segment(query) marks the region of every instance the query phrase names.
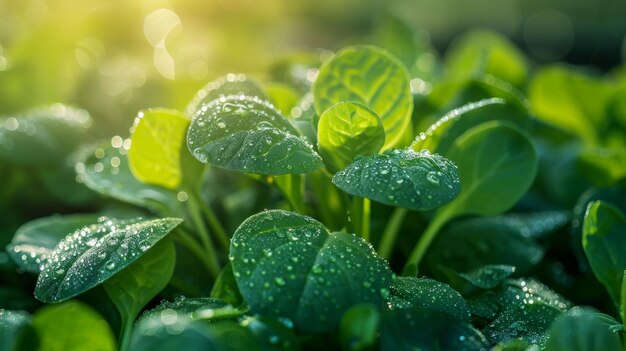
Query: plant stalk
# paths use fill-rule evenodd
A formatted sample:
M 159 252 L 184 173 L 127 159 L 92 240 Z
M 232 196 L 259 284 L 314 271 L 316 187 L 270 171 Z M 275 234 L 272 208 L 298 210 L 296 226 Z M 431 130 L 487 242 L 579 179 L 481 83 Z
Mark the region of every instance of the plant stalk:
M 445 207 L 438 210 L 434 217 L 425 230 L 412 251 L 406 263 L 405 267 L 412 265 L 419 267 L 425 253 L 433 240 L 439 231 L 448 220 L 452 218 L 454 208 L 450 207 Z
M 198 234 L 200 240 L 206 252 L 207 257 L 210 261 L 210 265 L 215 272 L 215 278 L 219 272 L 219 263 L 216 250 L 214 246 L 209 233 L 203 221 L 197 204 L 193 197 L 190 197 L 188 203 L 189 211 L 190 215 Z
M 378 252 L 381 257 L 387 259 L 390 257 L 395 242 L 401 228 L 403 222 L 409 210 L 402 208 L 395 208 L 388 222 L 382 235 L 380 243 L 379 242 Z
M 121 330 L 119 340 L 119 351 L 130 351 L 130 342 L 132 334 L 133 326 L 136 316 L 125 315 L 121 315 Z

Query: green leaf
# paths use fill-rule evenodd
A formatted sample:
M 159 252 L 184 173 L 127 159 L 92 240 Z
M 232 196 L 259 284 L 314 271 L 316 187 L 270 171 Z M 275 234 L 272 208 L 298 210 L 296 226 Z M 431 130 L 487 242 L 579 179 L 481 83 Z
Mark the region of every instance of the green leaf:
M 284 351 L 293 350 L 301 350 L 300 342 L 292 327 L 294 326 L 290 323 L 279 319 L 278 320 L 263 316 L 252 316 L 250 317 L 246 317 L 239 323 L 249 330 L 253 334 L 257 341 L 257 345 L 264 350 L 280 350 Z
M 375 305 L 367 304 L 360 304 L 349 309 L 343 316 L 340 323 L 340 337 L 343 350 L 349 350 L 353 351 L 373 349 L 377 340 L 377 336 L 381 320 L 380 312 Z
M 391 309 L 404 309 L 416 307 L 443 312 L 459 320 L 470 323 L 471 319 L 469 307 L 459 293 L 446 284 L 427 278 L 405 277 L 395 277 L 391 289 L 391 295 L 388 302 Z
M 394 57 L 382 49 L 370 46 L 356 46 L 343 49 L 333 57 L 322 65 L 313 87 L 313 92 L 316 112 L 319 115 L 337 103 L 346 101 L 358 103 L 366 106 L 379 116 L 383 123 L 386 137 L 383 149 L 391 148 L 399 142 L 409 125 L 413 106 L 408 73 L 405 67 Z
M 596 350 L 611 351 L 617 351 L 621 350 L 619 334 L 610 331 L 608 324 L 596 313 L 583 309 L 579 307 L 575 307 L 557 319 L 550 328 L 549 335 L 545 345 L 545 351 L 559 351 L 563 350 L 574 351 L 592 351 Z
M 298 103 L 300 99 L 300 95 L 297 90 L 286 84 L 277 82 L 273 82 L 265 84 L 266 91 L 267 89 L 268 99 L 282 114 L 286 116 L 290 116 L 292 110 Z
M 446 56 L 445 65 L 448 74 L 456 78 L 461 77 L 491 75 L 508 82 L 518 87 L 524 87 L 527 76 L 527 65 L 523 53 L 504 36 L 496 32 L 481 30 L 474 30 L 458 38 L 452 42 Z
M 471 289 L 469 287 L 484 289 L 492 289 L 500 285 L 516 271 L 516 267 L 507 265 L 486 265 L 465 273 L 460 273 L 450 269 L 445 268 L 443 272 L 447 274 L 452 286 L 463 293 Z
M 445 210 L 449 216 L 457 216 L 463 214 L 473 214 L 487 216 L 496 215 L 509 209 L 526 193 L 533 181 L 537 172 L 538 158 L 534 144 L 524 132 L 508 122 L 495 121 L 482 124 L 469 130 L 456 140 L 448 154 L 448 158 L 458 166 L 461 190 L 458 196 L 449 204 Z
M 0 309 L 0 351 L 25 351 L 37 349 L 38 343 L 38 338 L 34 330 L 30 324 L 31 322 L 31 317 L 26 311 L 15 311 Z
M 163 301 L 156 307 L 143 313 L 139 320 L 138 324 L 144 319 L 151 318 L 154 316 L 173 316 L 191 319 L 234 319 L 242 315 L 242 311 L 233 307 L 225 301 L 207 297 L 191 298 L 187 298 L 183 296 L 179 296 L 173 301 Z
M 342 190 L 351 194 L 367 198 L 390 205 L 417 210 L 427 210 L 436 208 L 451 201 L 458 195 L 460 188 L 456 165 L 443 157 L 425 150 L 418 153 L 411 150 L 390 149 L 381 154 L 367 157 L 358 157 L 345 169 L 337 173 L 333 178 L 333 183 Z
M 168 237 L 161 240 L 148 250 L 146 254 L 104 282 L 103 286 L 107 294 L 120 313 L 122 326 L 120 349 L 125 350 L 130 339 L 132 326 L 141 309 L 162 290 L 166 287 L 173 273 L 176 260 L 176 253 L 172 240 Z
M 496 319 L 482 330 L 485 336 L 493 343 L 498 343 L 520 338 L 535 345 L 542 345 L 547 337 L 546 333 L 551 324 L 562 312 L 560 308 L 538 301 L 533 301 L 535 302 L 522 305 L 515 305 L 505 309 Z
M 322 160 L 309 143 L 300 137 L 294 127 L 269 103 L 256 97 L 230 96 L 205 105 L 195 116 L 189 128 L 187 139 L 188 148 L 197 159 L 204 163 L 209 163 L 218 167 L 243 172 L 275 175 L 308 173 L 323 166 Z
M 167 310 L 167 313 L 152 315 L 140 321 L 136 326 L 132 338 L 130 350 L 137 351 L 167 351 L 176 350 L 195 351 L 216 350 L 223 351 L 256 350 L 260 349 L 250 331 L 234 322 L 230 321 L 215 323 L 199 320 L 192 320 L 179 315 L 173 310 Z
M 361 155 L 368 156 L 376 154 L 385 143 L 385 133 L 381 119 L 372 111 L 360 104 L 348 102 L 342 102 L 334 105 L 322 113 L 318 124 L 317 137 L 319 152 L 330 170 L 335 172 L 345 168 L 356 156 Z
M 536 72 L 529 86 L 529 97 L 532 107 L 538 118 L 561 128 L 582 138 L 585 142 L 593 144 L 599 141 L 597 133 L 606 126 L 606 113 L 607 105 L 613 89 L 607 81 L 566 66 L 553 65 L 541 69 Z
M 217 278 L 212 288 L 210 296 L 213 298 L 225 301 L 234 306 L 242 305 L 243 299 L 237 285 L 235 277 L 233 273 L 232 265 L 229 261 L 224 267 Z
M 177 189 L 183 180 L 182 153 L 188 152 L 185 143 L 187 129 L 190 123 L 189 117 L 174 110 L 160 109 L 152 109 L 139 112 L 132 129 L 131 147 L 128 153 L 128 158 L 130 169 L 136 178 L 145 183 L 164 187 L 170 189 Z
M 114 147 L 107 143 L 83 150 L 83 156 L 81 160 L 76 166 L 79 181 L 83 182 L 87 187 L 100 194 L 128 203 L 159 211 L 181 213 L 180 204 L 176 197 L 176 193 L 160 187 L 152 186 L 142 183 L 134 177 L 129 168 L 127 156 L 128 150 L 123 147 Z
M 39 276 L 35 290 L 35 298 L 48 303 L 54 303 L 64 301 L 82 293 L 107 280 L 138 259 L 173 229 L 180 224 L 182 220 L 175 218 L 168 218 L 149 220 L 138 218 L 126 220 L 109 219 L 102 217 L 97 223 L 82 228 L 69 235 L 61 241 L 50 255 Z
M 486 350 L 490 345 L 484 336 L 469 323 L 441 311 L 414 306 L 410 308 L 390 311 L 383 314 L 381 325 L 380 350 L 384 351 L 413 350 L 438 350 L 445 351 L 468 350 Z
M 582 150 L 578 157 L 578 167 L 581 173 L 595 185 L 601 187 L 606 187 L 614 184 L 626 176 L 626 148 L 591 148 Z
M 263 99 L 267 99 L 266 95 L 259 83 L 243 74 L 231 73 L 218 78 L 210 82 L 198 91 L 185 110 L 187 115 L 192 116 L 196 114 L 200 110 L 202 106 L 220 98 L 224 98 L 231 95 L 238 95 L 255 96 Z
M 331 330 L 337 327 L 344 312 L 357 303 L 371 303 L 380 307 L 388 295 L 392 274 L 386 262 L 377 256 L 370 245 L 356 235 L 338 232 L 332 233 L 320 223 L 309 217 L 281 210 L 272 210 L 257 214 L 244 221 L 236 231 L 231 242 L 230 255 L 234 273 L 242 295 L 254 312 L 269 316 L 284 317 L 292 320 L 298 329 L 307 332 L 322 332 Z
M 113 334 L 107 322 L 94 310 L 86 304 L 76 301 L 69 301 L 59 305 L 46 306 L 36 312 L 32 323 L 40 338 L 40 350 L 53 351 L 83 351 L 87 348 L 91 350 L 113 351 L 117 349 L 115 343 Z
M 88 215 L 56 215 L 40 218 L 26 223 L 17 230 L 11 242 L 7 247 L 7 252 L 11 258 L 19 267 L 19 268 L 32 273 L 39 273 L 41 265 L 46 263 L 47 256 L 51 254 L 60 241 L 73 232 L 87 225 L 97 222 L 99 216 L 90 214 Z
M 626 264 L 626 220 L 621 212 L 611 205 L 600 201 L 596 201 L 588 205 L 583 226 L 583 247 L 592 269 L 596 277 L 606 288 L 616 306 L 620 306 L 620 298 L 622 281 Z
M 84 135 L 92 123 L 91 117 L 85 110 L 77 109 L 59 104 L 30 110 L 20 115 L 0 117 L 0 158 L 15 163 L 37 166 L 46 165 L 53 165 L 59 162 L 80 144 Z

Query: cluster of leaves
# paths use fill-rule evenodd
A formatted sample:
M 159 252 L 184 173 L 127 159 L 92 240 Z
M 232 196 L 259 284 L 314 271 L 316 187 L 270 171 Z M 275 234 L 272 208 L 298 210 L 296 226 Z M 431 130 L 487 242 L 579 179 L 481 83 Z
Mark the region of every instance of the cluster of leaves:
M 139 112 L 128 139 L 117 136 L 106 142 L 91 142 L 85 133 L 92 121 L 85 111 L 57 105 L 0 120 L 0 157 L 41 175 L 42 183 L 68 197 L 85 192 L 74 204 L 95 209 L 92 213 L 39 218 L 20 227 L 8 244 L 2 268 L 21 281 L 32 277 L 36 299 L 49 305 L 42 307 L 19 294 L 23 288 L 7 286 L 0 293 L 26 303 L 0 310 L 0 349 L 231 350 L 345 349 L 420 350 L 623 350 L 626 315 L 626 219 L 621 211 L 626 210 L 626 107 L 623 103 L 626 81 L 617 74 L 603 79 L 571 66 L 548 66 L 530 71 L 522 54 L 505 39 L 491 33 L 473 32 L 456 41 L 435 72 L 422 70 L 424 57 L 434 57 L 430 48 L 417 46 L 408 62 L 402 62 L 385 50 L 371 46 L 348 46 L 322 62 L 314 56 L 277 63 L 270 71 L 269 83 L 262 84 L 242 74 L 230 74 L 205 85 L 183 111 L 152 108 Z M 51 174 L 47 165 L 67 165 Z

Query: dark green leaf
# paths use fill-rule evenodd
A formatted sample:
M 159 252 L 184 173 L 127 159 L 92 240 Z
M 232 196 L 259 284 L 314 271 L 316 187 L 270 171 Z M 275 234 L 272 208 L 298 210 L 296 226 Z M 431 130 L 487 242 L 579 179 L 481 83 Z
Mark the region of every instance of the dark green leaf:
M 418 153 L 410 150 L 391 149 L 382 154 L 368 157 L 358 157 L 345 169 L 337 173 L 333 178 L 333 183 L 343 190 L 353 195 L 369 198 L 376 201 L 387 204 L 415 210 L 426 210 L 435 208 L 449 202 L 458 195 L 460 187 L 455 164 L 436 154 L 432 154 L 425 150 Z
M 353 234 L 335 232 L 331 233 L 320 223 L 309 217 L 286 211 L 273 210 L 260 213 L 249 218 L 236 230 L 231 243 L 230 256 L 235 277 L 245 301 L 251 306 L 253 311 L 264 315 L 290 318 L 301 331 L 316 332 L 328 331 L 337 327 L 341 317 L 351 306 L 360 303 L 371 303 L 380 307 L 388 295 L 392 274 L 386 262 L 375 254 L 371 245 Z
M 363 350 L 372 350 L 377 340 L 377 336 L 381 319 L 380 312 L 376 306 L 369 304 L 361 304 L 350 308 L 342 317 L 340 325 L 340 339 L 344 350 L 356 351 Z
M 514 266 L 502 265 L 486 265 L 465 273 L 461 273 L 448 269 L 444 269 L 444 273 L 446 273 L 451 281 L 451 285 L 463 292 L 467 289 L 468 284 L 474 287 L 482 289 L 491 289 L 496 287 L 513 274 L 516 269 Z
M 322 160 L 309 143 L 300 137 L 294 127 L 269 103 L 256 97 L 230 96 L 206 105 L 196 114 L 189 128 L 187 139 L 188 148 L 199 161 L 223 168 L 242 172 L 277 175 L 307 173 L 323 166 Z
M 179 224 L 182 220 L 174 218 L 169 218 L 149 220 L 138 218 L 126 220 L 117 220 L 105 218 L 100 218 L 97 224 L 86 226 L 72 233 L 62 240 L 48 257 L 48 261 L 42 268 L 35 291 L 35 296 L 41 301 L 52 303 L 64 301 L 92 288 L 108 279 L 138 259 Z
M 601 201 L 597 201 L 589 204 L 587 210 L 583 227 L 583 248 L 596 277 L 607 289 L 616 306 L 619 306 L 622 281 L 626 264 L 626 220 L 621 212 L 614 207 Z
M 551 324 L 562 312 L 560 308 L 538 301 L 533 301 L 533 303 L 518 305 L 514 305 L 507 308 L 491 323 L 483 329 L 483 333 L 493 344 L 520 338 L 534 345 L 542 345 L 547 337 L 546 333 Z
M 609 329 L 610 325 L 598 314 L 578 307 L 575 307 L 563 315 L 554 322 L 550 328 L 549 335 L 545 345 L 545 351 L 560 351 L 564 350 L 573 351 L 593 351 L 597 350 L 608 351 L 616 351 L 623 350 L 620 344 L 620 339 L 618 334 L 613 332 Z
M 26 311 L 13 311 L 0 309 L 0 351 L 27 351 L 36 349 L 38 345 L 38 337 L 30 324 L 31 322 L 31 317 Z
M 334 105 L 322 113 L 318 125 L 317 138 L 319 151 L 329 169 L 334 172 L 344 169 L 356 156 L 361 155 L 367 156 L 376 154 L 384 144 L 385 138 L 385 133 L 382 122 L 376 114 L 363 105 L 349 102 L 343 102 Z
M 211 297 L 225 301 L 233 306 L 240 306 L 243 301 L 241 294 L 237 285 L 235 277 L 233 273 L 232 265 L 229 261 L 223 268 L 216 280 L 211 291 Z
M 243 74 L 237 74 L 231 73 L 218 78 L 210 82 L 197 92 L 193 99 L 188 105 L 186 109 L 187 115 L 192 116 L 196 114 L 200 110 L 202 106 L 211 102 L 217 99 L 226 97 L 232 95 L 238 95 L 255 96 L 263 99 L 267 99 L 266 95 L 259 83 Z
M 582 150 L 578 158 L 578 165 L 580 170 L 594 185 L 606 187 L 614 184 L 621 179 L 626 177 L 626 148 L 594 148 Z
M 256 316 L 252 317 L 246 317 L 239 323 L 248 329 L 253 334 L 257 341 L 257 345 L 260 346 L 262 350 L 281 350 L 285 351 L 292 350 L 300 350 L 300 343 L 295 333 L 292 329 L 293 325 L 287 322 L 270 318 L 263 316 Z
M 53 351 L 83 351 L 87 348 L 91 350 L 113 351 L 117 349 L 112 331 L 106 321 L 95 311 L 87 305 L 76 301 L 69 301 L 59 305 L 46 306 L 36 312 L 32 323 L 40 338 L 40 350 Z
M 19 228 L 15 234 L 11 242 L 7 247 L 7 251 L 12 260 L 22 269 L 29 272 L 36 273 L 40 273 L 40 266 L 46 262 L 47 256 L 51 253 L 61 240 L 78 229 L 90 224 L 97 222 L 99 215 L 68 215 L 64 216 L 56 215 L 40 218 L 26 223 Z
M 410 118 L 413 106 L 408 73 L 402 63 L 382 49 L 370 46 L 356 46 L 343 49 L 332 58 L 323 64 L 313 86 L 313 92 L 316 112 L 320 115 L 335 104 L 346 101 L 359 103 L 366 106 L 379 116 L 383 123 L 386 137 L 383 149 L 387 149 L 397 144 L 410 123 Z
M 170 315 L 182 318 L 195 319 L 213 319 L 217 318 L 224 319 L 233 319 L 241 315 L 242 311 L 234 308 L 226 302 L 221 300 L 206 297 L 194 298 L 187 298 L 183 296 L 179 296 L 173 301 L 163 301 L 156 307 L 143 313 L 140 319 L 139 324 L 144 319 L 150 318 L 157 316 Z

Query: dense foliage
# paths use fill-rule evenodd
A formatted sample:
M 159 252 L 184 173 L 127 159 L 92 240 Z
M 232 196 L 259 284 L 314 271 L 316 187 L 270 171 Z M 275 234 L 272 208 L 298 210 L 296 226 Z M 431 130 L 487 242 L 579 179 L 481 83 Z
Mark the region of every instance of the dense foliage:
M 0 174 L 4 187 L 0 201 L 15 203 L 16 210 L 34 203 L 60 203 L 52 212 L 80 209 L 80 214 L 58 214 L 29 221 L 4 239 L 9 260 L 0 258 L 0 350 L 296 350 L 300 349 L 391 350 L 623 350 L 626 318 L 626 182 L 626 74 L 619 70 L 604 76 L 579 67 L 554 65 L 533 68 L 513 45 L 495 33 L 473 32 L 456 41 L 434 71 L 424 72 L 416 59 L 431 49 L 415 46 L 410 62 L 402 62 L 384 48 L 352 45 L 323 60 L 317 55 L 298 55 L 278 63 L 257 79 L 241 74 L 229 74 L 206 84 L 182 111 L 154 107 L 139 112 L 128 136 L 95 142 L 88 133 L 93 121 L 87 111 L 58 104 L 4 117 L 0 121 Z

